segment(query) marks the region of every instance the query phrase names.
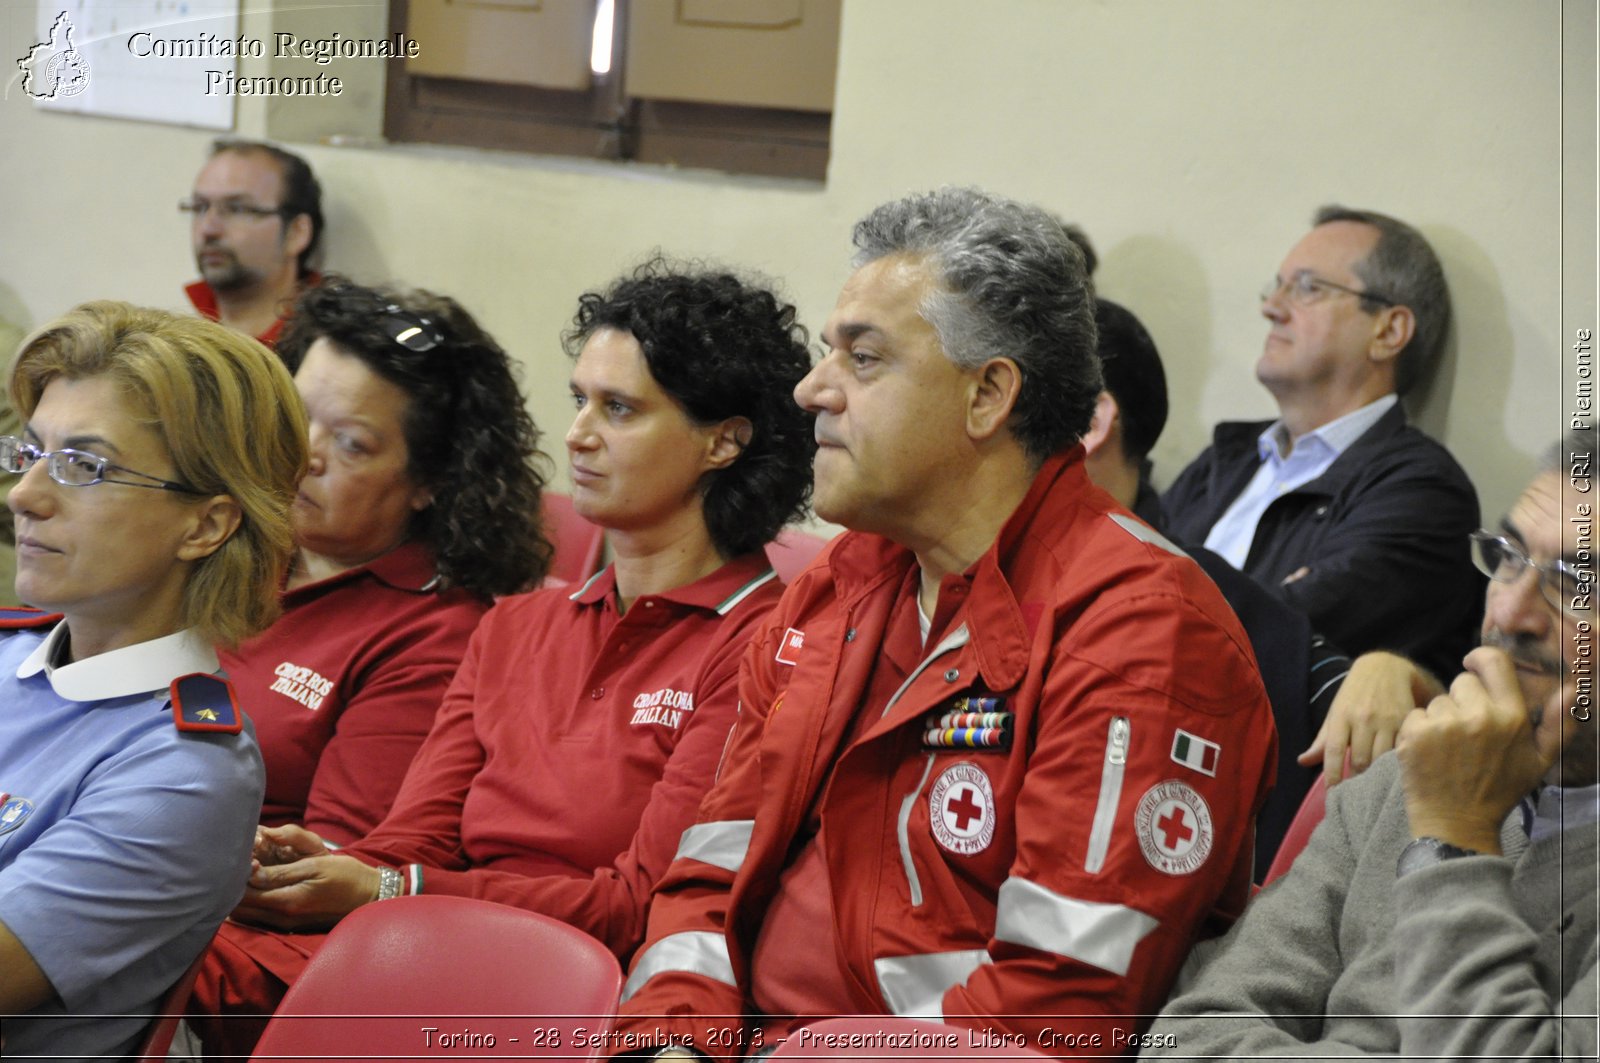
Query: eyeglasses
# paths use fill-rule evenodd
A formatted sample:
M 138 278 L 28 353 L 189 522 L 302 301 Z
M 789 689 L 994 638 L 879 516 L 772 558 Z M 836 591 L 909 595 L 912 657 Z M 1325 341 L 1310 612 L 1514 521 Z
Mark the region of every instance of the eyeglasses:
M 165 480 L 115 464 L 104 458 L 89 452 L 73 449 L 64 449 L 47 452 L 14 436 L 0 437 L 0 472 L 18 475 L 25 473 L 41 460 L 45 460 L 47 472 L 51 479 L 64 486 L 83 487 L 104 483 L 164 490 L 199 496 L 207 493 L 187 485 Z M 140 483 L 108 478 L 105 474 L 109 470 L 154 481 L 150 483 Z
M 243 218 L 258 219 L 273 216 L 282 216 L 286 212 L 284 207 L 262 207 L 232 199 L 214 201 L 198 196 L 193 196 L 178 203 L 178 209 L 182 212 L 190 215 L 193 221 L 198 221 L 210 211 L 214 210 L 225 224 Z
M 408 311 L 396 304 L 390 303 L 381 308 L 384 315 L 381 325 L 387 335 L 400 346 L 416 353 L 425 353 L 444 343 L 444 336 L 431 319 Z
M 1286 298 L 1292 305 L 1303 306 L 1316 302 L 1331 292 L 1336 292 L 1353 295 L 1364 301 L 1369 301 L 1392 307 L 1399 305 L 1397 301 L 1379 293 L 1354 289 L 1316 276 L 1308 271 L 1301 269 L 1285 280 L 1273 279 L 1266 284 L 1260 293 L 1260 300 L 1263 304 L 1280 292 L 1286 292 Z
M 1578 607 L 1588 594 L 1593 582 L 1592 572 L 1584 572 L 1562 560 L 1536 564 L 1519 546 L 1508 539 L 1484 529 L 1471 533 L 1472 555 L 1475 566 L 1492 580 L 1502 583 L 1514 583 L 1530 568 L 1537 572 L 1543 597 L 1554 607 L 1574 617 L 1585 616 L 1590 610 Z

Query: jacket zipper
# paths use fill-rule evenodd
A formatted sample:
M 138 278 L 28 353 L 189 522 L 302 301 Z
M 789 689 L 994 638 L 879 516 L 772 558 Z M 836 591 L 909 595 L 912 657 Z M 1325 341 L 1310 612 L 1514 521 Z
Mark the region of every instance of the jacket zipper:
M 897 834 L 903 867 L 908 883 L 912 907 L 920 907 L 923 900 L 919 877 L 913 864 L 909 841 L 909 819 L 934 764 L 935 753 L 929 751 L 923 772 L 915 788 L 903 799 L 897 821 Z
M 1131 728 L 1128 717 L 1112 717 L 1110 723 L 1097 806 L 1092 823 L 1084 871 L 1096 875 L 1103 868 L 1109 846 L 1113 825 L 1120 800 Z
M 931 772 L 936 754 L 930 752 L 918 784 L 903 798 L 897 821 L 897 837 L 903 869 L 907 879 L 912 907 L 919 907 L 923 903 L 919 877 L 914 866 L 909 841 L 909 820 L 916 801 Z M 967 644 L 970 637 L 967 626 L 963 624 L 942 640 L 905 680 L 889 700 L 884 710 L 884 716 L 888 713 L 917 677 L 937 658 Z

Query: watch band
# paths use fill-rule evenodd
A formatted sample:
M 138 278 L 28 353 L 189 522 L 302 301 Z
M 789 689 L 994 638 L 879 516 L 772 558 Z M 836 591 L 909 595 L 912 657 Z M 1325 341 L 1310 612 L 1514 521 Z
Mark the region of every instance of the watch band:
M 1482 854 L 1477 851 L 1458 847 L 1435 837 L 1423 836 L 1414 840 L 1403 849 L 1396 866 L 1396 878 L 1402 877 L 1415 871 L 1454 859 Z
M 404 891 L 404 879 L 398 870 L 387 867 L 379 867 L 380 881 L 376 900 L 381 901 L 395 898 L 401 896 Z

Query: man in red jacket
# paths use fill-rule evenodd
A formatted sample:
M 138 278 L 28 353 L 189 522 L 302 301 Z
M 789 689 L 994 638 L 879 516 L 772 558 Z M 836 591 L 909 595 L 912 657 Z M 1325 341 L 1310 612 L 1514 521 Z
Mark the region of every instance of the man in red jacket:
M 816 416 L 815 510 L 850 529 L 795 581 L 743 661 L 740 716 L 714 786 L 659 887 L 625 991 L 616 1047 L 653 1055 L 752 1056 L 815 1017 L 859 1013 L 927 1016 L 1017 1038 L 1052 1055 L 1133 1050 L 1192 943 L 1211 922 L 1238 914 L 1250 878 L 1251 822 L 1270 783 L 1276 735 L 1247 640 L 1216 589 L 1190 560 L 1088 482 L 1079 445 L 1101 387 L 1091 297 L 1080 253 L 1048 213 L 974 190 L 948 189 L 883 205 L 855 227 L 856 266 L 822 335 L 828 351 L 795 393 Z

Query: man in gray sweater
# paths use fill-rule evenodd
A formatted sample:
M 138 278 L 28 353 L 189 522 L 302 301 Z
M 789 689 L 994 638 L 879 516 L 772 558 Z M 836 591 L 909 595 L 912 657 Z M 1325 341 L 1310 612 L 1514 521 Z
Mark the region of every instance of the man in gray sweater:
M 1260 893 L 1227 937 L 1197 949 L 1176 994 L 1145 1038 L 1146 1056 L 1344 1058 L 1394 1053 L 1407 1058 L 1597 1058 L 1597 754 L 1594 672 L 1596 653 L 1594 429 L 1571 433 L 1551 454 L 1498 530 L 1473 535 L 1474 560 L 1490 579 L 1482 638 L 1449 690 L 1404 717 L 1394 752 L 1329 793 L 1327 814 L 1289 874 Z M 1397 698 L 1426 686 L 1417 675 L 1394 686 Z

